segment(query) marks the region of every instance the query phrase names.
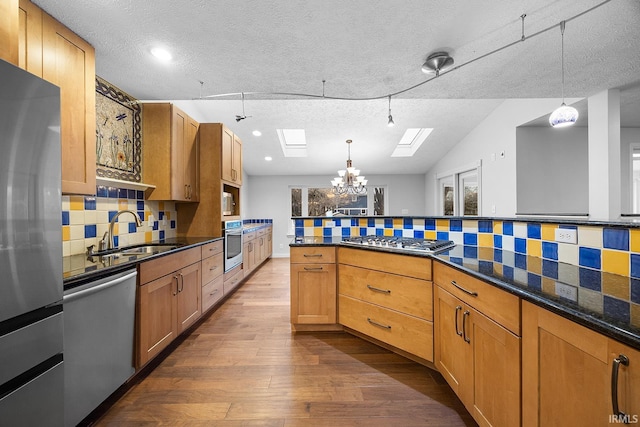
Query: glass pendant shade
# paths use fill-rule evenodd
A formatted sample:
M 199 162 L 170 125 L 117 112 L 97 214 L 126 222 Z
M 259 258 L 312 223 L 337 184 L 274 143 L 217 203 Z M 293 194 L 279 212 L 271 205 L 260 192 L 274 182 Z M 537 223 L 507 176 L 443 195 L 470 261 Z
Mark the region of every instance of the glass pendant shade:
M 560 107 L 553 111 L 549 118 L 549 122 L 552 127 L 556 128 L 560 128 L 570 126 L 576 123 L 579 115 L 578 111 L 573 107 L 567 106 L 564 102 Z

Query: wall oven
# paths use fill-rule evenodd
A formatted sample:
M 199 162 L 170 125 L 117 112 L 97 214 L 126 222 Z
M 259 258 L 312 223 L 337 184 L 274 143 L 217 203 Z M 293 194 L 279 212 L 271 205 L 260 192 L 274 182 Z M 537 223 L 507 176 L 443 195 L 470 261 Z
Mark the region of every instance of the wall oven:
M 241 220 L 224 221 L 224 271 L 227 272 L 242 263 L 242 248 L 243 244 L 242 239 L 243 229 Z

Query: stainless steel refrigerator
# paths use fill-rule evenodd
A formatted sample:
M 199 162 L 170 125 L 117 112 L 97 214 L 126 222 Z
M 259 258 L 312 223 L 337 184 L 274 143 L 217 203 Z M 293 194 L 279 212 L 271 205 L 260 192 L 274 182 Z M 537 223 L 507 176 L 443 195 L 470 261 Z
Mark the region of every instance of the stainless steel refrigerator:
M 58 87 L 0 59 L 0 425 L 15 426 L 62 426 L 64 421 L 63 383 L 63 345 L 61 205 L 60 91 Z

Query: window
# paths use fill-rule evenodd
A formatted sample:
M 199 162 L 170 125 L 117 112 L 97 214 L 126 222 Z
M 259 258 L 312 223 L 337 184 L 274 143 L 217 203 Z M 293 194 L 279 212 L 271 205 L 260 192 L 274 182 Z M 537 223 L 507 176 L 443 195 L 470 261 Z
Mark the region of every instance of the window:
M 437 174 L 436 178 L 438 189 L 437 193 L 439 214 L 446 216 L 476 216 L 480 215 L 480 193 L 481 187 L 480 183 L 481 171 L 480 161 L 477 164 L 471 165 L 452 172 Z
M 327 216 L 327 211 L 332 215 L 355 216 L 369 216 L 373 211 L 373 215 L 384 215 L 385 209 L 385 187 L 376 187 L 368 188 L 367 194 L 359 195 L 340 195 L 334 194 L 332 188 L 300 187 L 291 187 L 291 209 L 292 217 L 308 216 L 311 217 L 320 217 Z M 368 197 L 371 192 L 374 197 Z

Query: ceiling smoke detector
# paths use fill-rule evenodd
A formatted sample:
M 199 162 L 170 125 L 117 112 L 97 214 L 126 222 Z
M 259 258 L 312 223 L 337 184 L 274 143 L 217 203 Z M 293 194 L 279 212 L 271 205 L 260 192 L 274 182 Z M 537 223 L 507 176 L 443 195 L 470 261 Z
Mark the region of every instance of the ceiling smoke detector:
M 446 52 L 436 52 L 431 54 L 427 57 L 426 61 L 422 66 L 422 71 L 427 74 L 434 74 L 439 77 L 440 72 L 448 68 L 453 65 L 454 61 L 452 57 Z

